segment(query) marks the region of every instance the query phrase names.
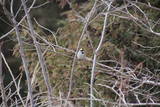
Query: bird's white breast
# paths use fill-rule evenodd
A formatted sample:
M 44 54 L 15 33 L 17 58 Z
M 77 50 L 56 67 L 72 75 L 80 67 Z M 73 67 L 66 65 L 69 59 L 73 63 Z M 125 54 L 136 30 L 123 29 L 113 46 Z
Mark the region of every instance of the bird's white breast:
M 77 58 L 80 59 L 84 59 L 85 57 L 84 53 L 83 55 L 81 51 L 80 50 L 77 54 Z

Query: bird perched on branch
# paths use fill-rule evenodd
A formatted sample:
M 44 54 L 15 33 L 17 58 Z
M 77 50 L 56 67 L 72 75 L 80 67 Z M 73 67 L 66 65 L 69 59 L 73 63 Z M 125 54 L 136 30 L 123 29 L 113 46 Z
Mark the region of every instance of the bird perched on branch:
M 83 49 L 82 48 L 78 51 L 77 56 L 77 58 L 80 59 L 85 59 L 85 53 Z

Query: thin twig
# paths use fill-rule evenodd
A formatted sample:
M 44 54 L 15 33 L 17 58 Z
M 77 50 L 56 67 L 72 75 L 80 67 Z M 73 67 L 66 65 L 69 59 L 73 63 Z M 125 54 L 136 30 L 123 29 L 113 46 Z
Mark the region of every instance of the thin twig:
M 91 10 L 86 17 L 86 24 L 85 24 L 82 32 L 78 42 L 76 51 L 74 57 L 73 61 L 72 66 L 70 77 L 69 84 L 69 89 L 67 97 L 67 99 L 69 99 L 71 92 L 72 88 L 72 84 L 73 74 L 75 68 L 76 60 L 77 59 L 76 56 L 79 50 L 81 41 L 87 29 L 88 25 L 89 22 L 95 10 L 97 2 L 97 0 L 96 0 Z
M 1 53 L 2 57 L 4 62 L 10 73 L 13 81 L 15 85 L 16 89 L 16 91 L 21 101 L 23 106 L 25 107 L 25 105 L 20 93 L 20 87 L 21 86 L 17 85 L 16 80 L 12 72 L 13 72 L 9 66 L 7 62 L 5 57 L 4 56 L 2 52 Z
M 7 97 L 6 97 L 4 85 L 3 80 L 3 76 L 2 63 L 2 55 L 0 54 L 0 86 L 2 97 L 3 106 L 8 107 L 7 102 Z M 0 53 L 2 52 L 2 48 L 3 42 L 1 42 L 0 45 Z
M 10 10 L 11 8 L 12 21 L 15 27 L 16 34 L 19 46 L 20 46 L 19 52 L 21 56 L 23 64 L 23 65 L 25 72 L 27 80 L 28 90 L 29 95 L 30 97 L 31 107 L 34 107 L 33 97 L 32 92 L 32 88 L 31 84 L 30 73 L 28 67 L 29 67 L 28 62 L 25 56 L 25 53 L 23 43 L 20 37 L 19 27 L 17 25 L 17 21 L 15 19 L 13 11 L 13 0 L 11 0 L 11 6 Z M 27 100 L 26 103 L 27 105 Z
M 103 28 L 101 36 L 100 41 L 97 48 L 96 49 L 94 53 L 93 61 L 92 66 L 91 74 L 90 85 L 90 100 L 91 98 L 90 103 L 90 107 L 91 107 L 95 106 L 93 104 L 93 95 L 94 97 L 93 88 L 94 74 L 96 66 L 96 64 L 97 60 L 96 62 L 97 58 L 97 55 L 101 47 L 102 43 L 103 42 L 106 30 L 107 20 L 108 16 L 108 12 L 110 9 L 112 3 L 111 1 L 108 5 L 108 8 L 106 13 L 105 16 Z

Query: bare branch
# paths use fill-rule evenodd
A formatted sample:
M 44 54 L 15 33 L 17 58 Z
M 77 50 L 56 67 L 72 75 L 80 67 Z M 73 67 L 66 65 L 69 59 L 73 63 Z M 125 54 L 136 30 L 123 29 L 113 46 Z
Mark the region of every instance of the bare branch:
M 100 41 L 97 48 L 96 49 L 94 53 L 94 56 L 93 61 L 91 74 L 90 87 L 90 100 L 91 98 L 90 103 L 90 107 L 93 107 L 93 100 L 92 102 L 94 94 L 93 92 L 93 88 L 94 74 L 96 66 L 97 56 L 98 53 L 101 47 L 102 43 L 103 42 L 106 30 L 107 21 L 108 15 L 108 11 L 109 11 L 111 7 L 112 1 L 108 4 L 108 6 L 107 11 L 105 15 L 104 23 L 102 32 L 101 36 Z
M 2 55 L 0 54 L 0 86 L 2 97 L 3 106 L 8 107 L 7 102 L 7 98 L 5 92 L 3 80 L 3 76 L 2 63 Z M 0 53 L 2 52 L 2 48 L 3 42 L 1 42 L 0 45 Z
M 43 76 L 48 90 L 48 96 L 49 102 L 50 104 L 48 105 L 52 106 L 52 89 L 50 84 L 48 72 L 45 62 L 44 58 L 42 54 L 40 46 L 37 44 L 37 42 L 34 32 L 33 26 L 31 21 L 30 14 L 28 13 L 26 5 L 24 0 L 21 0 L 25 13 L 27 17 L 27 22 L 28 22 L 31 35 L 32 38 L 34 42 L 34 46 L 35 45 L 38 56 L 40 63 L 40 64 L 42 71 Z

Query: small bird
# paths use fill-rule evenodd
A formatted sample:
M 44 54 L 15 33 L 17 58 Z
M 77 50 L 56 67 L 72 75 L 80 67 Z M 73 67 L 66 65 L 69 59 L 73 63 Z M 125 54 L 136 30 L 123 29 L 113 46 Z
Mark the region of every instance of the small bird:
M 77 58 L 80 59 L 85 59 L 85 53 L 83 49 L 82 48 L 78 51 L 77 56 Z

